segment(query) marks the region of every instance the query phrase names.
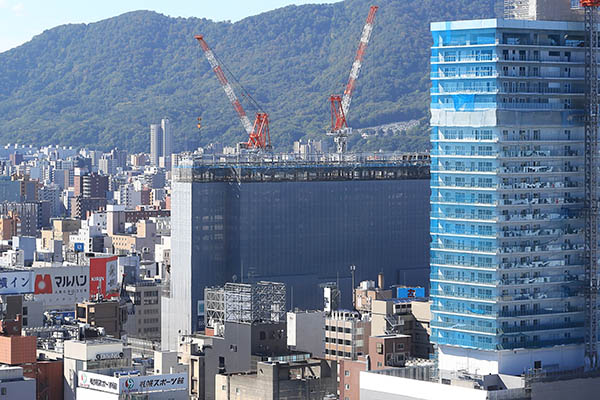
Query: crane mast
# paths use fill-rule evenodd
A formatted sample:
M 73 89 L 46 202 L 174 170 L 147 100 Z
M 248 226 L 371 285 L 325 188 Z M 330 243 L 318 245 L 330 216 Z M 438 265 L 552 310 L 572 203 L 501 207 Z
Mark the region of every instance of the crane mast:
M 361 36 L 358 49 L 351 70 L 348 82 L 345 89 L 343 96 L 335 95 L 330 96 L 331 114 L 331 130 L 327 135 L 334 136 L 334 140 L 337 146 L 337 152 L 342 153 L 346 152 L 347 146 L 347 138 L 351 131 L 347 124 L 346 118 L 351 104 L 353 92 L 362 67 L 362 62 L 372 33 L 375 16 L 378 6 L 371 6 Z
M 269 125 L 269 118 L 267 113 L 257 111 L 254 125 L 252 125 L 245 111 L 221 67 L 221 65 L 211 48 L 207 44 L 202 35 L 196 35 L 194 39 L 197 39 L 209 63 L 233 107 L 237 113 L 240 120 L 249 137 L 247 142 L 240 143 L 241 148 L 258 149 L 271 149 Z
M 584 8 L 585 44 L 585 71 L 586 93 L 585 124 L 585 167 L 585 200 L 584 204 L 585 218 L 585 311 L 585 351 L 586 369 L 593 370 L 598 369 L 598 303 L 598 219 L 599 215 L 598 204 L 598 113 L 599 109 L 598 88 L 598 47 L 597 10 L 600 5 L 600 0 L 580 0 L 580 6 Z

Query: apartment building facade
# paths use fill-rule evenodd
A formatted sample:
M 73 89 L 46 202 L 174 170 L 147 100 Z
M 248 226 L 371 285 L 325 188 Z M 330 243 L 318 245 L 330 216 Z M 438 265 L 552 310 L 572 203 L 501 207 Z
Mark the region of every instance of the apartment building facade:
M 583 23 L 489 19 L 484 20 L 432 23 L 431 92 L 432 157 L 431 174 L 431 255 L 432 341 L 438 344 L 441 369 L 465 369 L 479 374 L 498 373 L 519 374 L 528 369 L 550 367 L 563 369 L 583 366 L 584 315 L 583 280 L 583 185 L 584 40 Z

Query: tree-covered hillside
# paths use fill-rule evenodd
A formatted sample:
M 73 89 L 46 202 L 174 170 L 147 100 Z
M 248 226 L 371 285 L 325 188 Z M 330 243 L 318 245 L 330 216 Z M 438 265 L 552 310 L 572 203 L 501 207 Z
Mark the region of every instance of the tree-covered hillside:
M 245 138 L 245 133 L 193 35 L 201 34 L 242 84 L 271 116 L 271 135 L 276 148 L 288 150 L 298 138 L 323 138 L 329 119 L 328 95 L 343 91 L 371 0 L 347 0 L 336 4 L 291 6 L 244 19 L 236 23 L 216 22 L 201 18 L 172 18 L 149 11 L 133 12 L 95 23 L 60 26 L 44 32 L 22 46 L 0 54 L 0 143 L 85 145 L 102 148 L 117 146 L 134 151 L 149 151 L 149 124 L 167 115 L 173 128 L 175 151 L 187 150 L 212 142 L 232 144 Z M 349 119 L 352 126 L 358 128 L 426 118 L 429 82 L 429 21 L 494 17 L 494 0 L 381 0 L 373 34 L 352 104 Z M 401 135 L 381 140 L 381 147 L 403 149 L 409 142 L 411 149 L 424 147 L 427 141 L 425 122 Z M 373 147 L 365 140 L 352 140 L 356 147 Z M 248 101 L 243 101 L 252 120 L 254 111 Z M 196 128 L 196 119 L 203 118 L 201 131 Z

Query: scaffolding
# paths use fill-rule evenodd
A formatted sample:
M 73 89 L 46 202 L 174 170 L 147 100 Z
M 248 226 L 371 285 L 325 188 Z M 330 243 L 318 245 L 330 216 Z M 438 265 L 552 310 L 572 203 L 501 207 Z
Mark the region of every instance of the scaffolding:
M 283 283 L 261 281 L 253 284 L 235 283 L 228 283 L 223 287 L 205 288 L 205 306 L 207 327 L 214 329 L 216 334 L 220 334 L 226 322 L 248 324 L 270 322 L 277 323 L 285 321 L 286 287 Z
M 597 9 L 600 5 L 600 1 L 582 0 L 581 5 L 585 7 L 585 18 L 584 22 L 586 35 L 585 68 L 586 94 L 585 133 L 585 202 L 584 206 L 585 214 L 585 276 L 586 280 L 585 307 L 586 311 L 585 326 L 585 346 L 586 368 L 594 371 L 598 366 L 598 355 L 597 351 L 598 333 L 598 224 L 598 113 L 599 106 L 598 91 L 598 42 Z

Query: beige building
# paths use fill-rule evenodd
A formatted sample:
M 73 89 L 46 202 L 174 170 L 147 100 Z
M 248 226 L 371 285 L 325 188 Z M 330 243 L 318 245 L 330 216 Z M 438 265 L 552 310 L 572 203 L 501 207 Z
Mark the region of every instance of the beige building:
M 61 240 L 64 245 L 68 248 L 70 235 L 78 233 L 81 226 L 81 221 L 78 219 L 54 219 L 52 222 L 52 228 L 41 230 L 42 248 L 49 250 L 52 248 L 52 241 L 57 240 Z
M 429 340 L 431 315 L 429 310 L 430 302 L 424 301 L 397 299 L 391 299 L 389 300 L 375 300 L 372 304 L 372 309 L 371 336 L 380 336 L 394 334 L 403 334 L 412 336 L 411 351 L 411 356 L 418 358 L 429 358 L 429 354 L 434 352 Z
M 113 254 L 128 254 L 131 252 L 136 252 L 140 254 L 143 260 L 154 260 L 155 245 L 160 243 L 160 236 L 157 235 L 155 223 L 149 220 L 141 220 L 136 223 L 136 234 L 114 234 L 110 235 L 112 243 Z
M 82 303 L 78 303 L 76 307 L 76 317 L 79 322 L 86 323 L 94 327 L 103 327 L 107 336 L 112 336 L 120 339 L 123 325 L 127 318 L 126 310 L 120 305 L 119 301 L 113 300 L 102 300 L 100 301 L 87 301 Z
M 335 311 L 326 317 L 325 324 L 325 358 L 329 360 L 335 360 L 346 359 L 355 360 L 359 356 L 367 353 L 369 337 L 371 334 L 371 322 L 368 315 L 350 311 Z

